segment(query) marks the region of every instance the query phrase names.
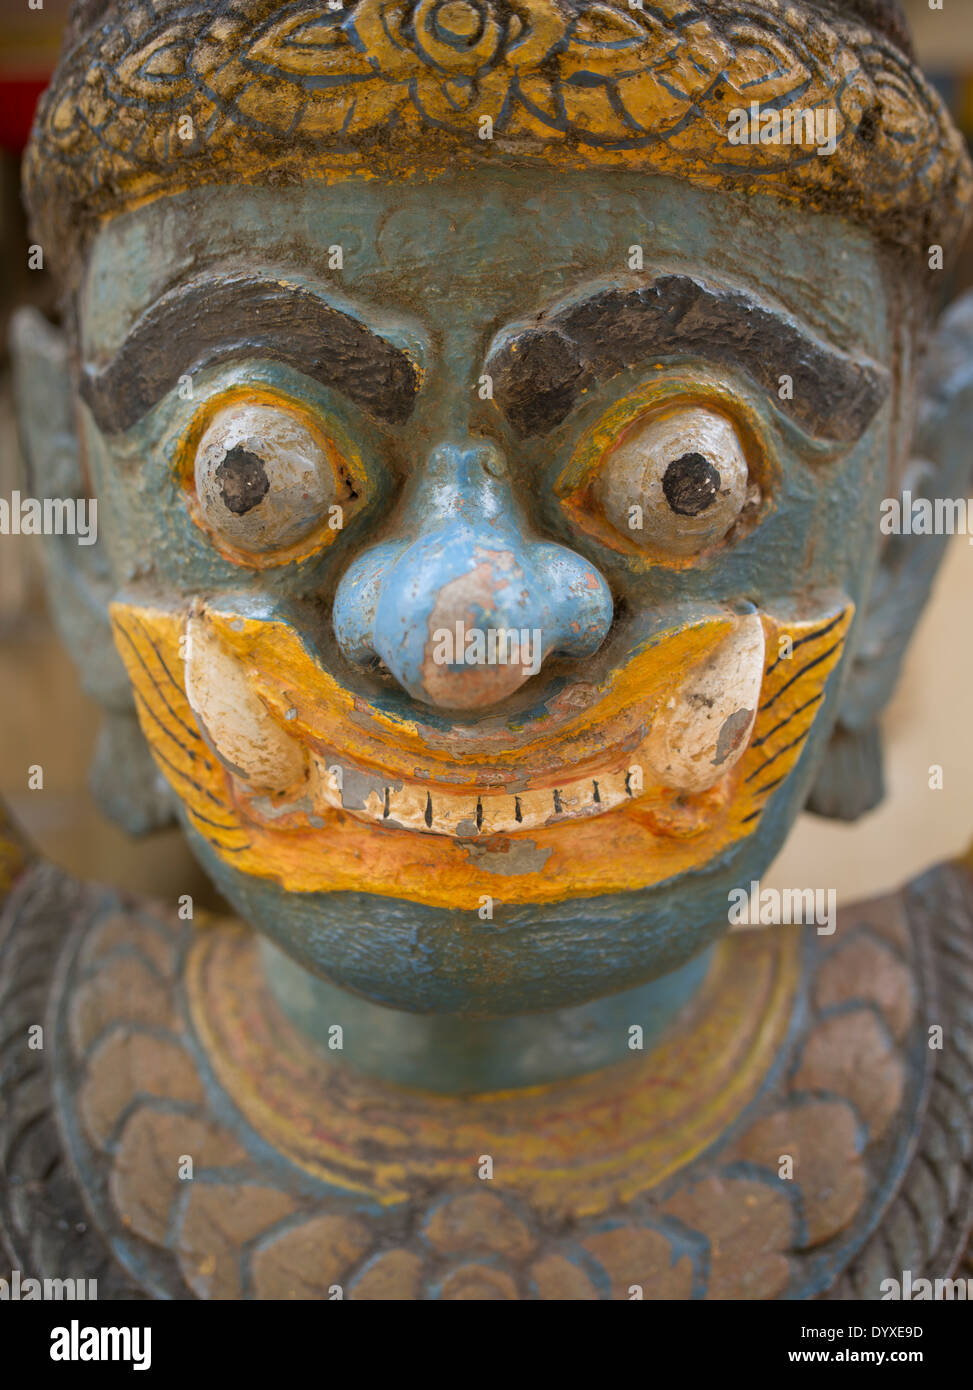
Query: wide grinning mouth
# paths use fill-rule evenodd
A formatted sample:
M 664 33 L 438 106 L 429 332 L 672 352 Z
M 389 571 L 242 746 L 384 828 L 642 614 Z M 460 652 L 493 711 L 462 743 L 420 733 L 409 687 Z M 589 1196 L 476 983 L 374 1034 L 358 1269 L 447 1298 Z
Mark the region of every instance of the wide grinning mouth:
M 111 609 L 116 641 L 131 680 L 142 727 L 160 770 L 178 796 L 187 824 L 214 856 L 245 875 L 272 879 L 289 892 L 369 892 L 447 907 L 476 908 L 484 893 L 535 903 L 645 887 L 706 863 L 755 830 L 766 803 L 796 765 L 825 697 L 827 679 L 841 657 L 854 609 L 834 592 L 808 600 L 799 613 L 723 613 L 678 623 L 623 660 L 579 711 L 563 706 L 553 728 L 544 723 L 511 754 L 469 748 L 454 759 L 446 747 L 430 747 L 423 728 L 368 705 L 325 672 L 290 624 L 194 603 L 157 606 L 119 600 Z
M 768 614 L 726 614 L 698 619 L 657 635 L 605 677 L 577 711 L 566 700 L 559 720 L 538 721 L 536 736 L 505 756 L 464 743 L 463 751 L 432 747 L 418 725 L 404 726 L 365 706 L 316 664 L 289 623 L 251 618 L 198 604 L 181 617 L 186 658 L 180 689 L 196 730 L 225 771 L 227 797 L 247 819 L 279 830 L 322 820 L 335 810 L 393 829 L 470 839 L 510 835 L 602 815 L 633 803 L 665 833 L 668 826 L 680 834 L 715 814 L 741 782 L 740 764 L 776 734 L 787 732 L 790 752 L 805 737 L 823 696 L 823 681 L 840 654 L 851 611 L 847 604 L 786 626 Z M 811 680 L 815 688 L 782 722 L 777 717 L 783 695 Z M 136 620 L 115 617 L 123 654 L 133 658 Z M 766 762 L 758 759 L 743 781 Z
M 755 722 L 765 667 L 765 633 L 760 617 L 751 615 L 707 619 L 662 635 L 605 680 L 583 711 L 560 721 L 556 738 L 541 720 L 536 741 L 526 740 L 513 758 L 480 761 L 467 745 L 465 766 L 450 765 L 435 775 L 426 767 L 412 771 L 355 757 L 356 738 L 336 739 L 333 731 L 302 730 L 309 760 L 297 794 L 301 806 L 339 810 L 392 828 L 469 839 L 515 834 L 601 815 L 635 801 L 662 824 L 674 817 L 684 827 L 723 802 L 722 787 L 745 750 Z M 273 798 L 251 793 L 246 776 L 238 780 L 237 792 L 248 813 L 280 820 L 294 800 L 293 788 Z M 186 686 L 198 720 L 215 746 L 219 745 L 198 690 L 192 644 Z M 195 650 L 213 659 L 210 635 L 196 638 Z M 273 713 L 281 708 L 263 688 L 262 695 Z M 689 674 L 673 683 L 672 671 L 688 670 Z M 291 724 L 299 718 L 291 706 Z M 226 660 L 222 648 L 215 660 Z

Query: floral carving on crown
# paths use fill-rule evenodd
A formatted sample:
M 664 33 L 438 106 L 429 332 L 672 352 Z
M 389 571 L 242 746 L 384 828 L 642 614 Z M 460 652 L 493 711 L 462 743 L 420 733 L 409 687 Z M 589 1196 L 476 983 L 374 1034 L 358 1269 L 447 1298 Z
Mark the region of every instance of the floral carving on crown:
M 92 218 L 138 200 L 212 181 L 290 181 L 362 173 L 389 177 L 432 176 L 483 159 L 510 157 L 562 167 L 602 166 L 671 174 L 704 186 L 763 193 L 845 213 L 874 227 L 881 236 L 914 244 L 918 237 L 951 244 L 963 230 L 971 183 L 968 155 L 939 98 L 901 49 L 853 19 L 831 18 L 792 0 L 648 0 L 640 11 L 611 0 L 361 0 L 347 8 L 332 8 L 333 0 L 305 0 L 282 7 L 274 0 L 235 0 L 214 15 L 209 6 L 177 0 L 111 0 L 99 23 L 68 50 L 40 107 L 25 170 L 28 194 L 41 231 L 73 248 Z M 730 114 L 755 102 L 766 107 L 827 108 L 835 113 L 836 150 L 826 159 L 807 147 L 728 142 Z M 191 118 L 193 139 L 180 138 L 178 122 Z
M 348 22 L 348 27 L 382 74 L 399 77 L 416 77 L 433 83 L 437 72 L 443 81 L 459 84 L 464 91 L 475 92 L 486 74 L 506 66 L 511 70 L 529 69 L 540 64 L 567 32 L 567 23 L 551 0 L 540 0 L 531 6 L 487 0 L 420 0 L 414 7 L 402 0 L 364 0 Z
M 240 61 L 272 82 L 326 78 L 329 111 L 315 111 L 315 127 L 350 135 L 391 117 L 454 129 L 486 115 L 509 132 L 568 133 L 602 144 L 627 146 L 685 117 L 686 109 L 733 59 L 733 51 L 703 19 L 677 29 L 647 14 L 600 2 L 562 8 L 552 0 L 362 0 L 348 13 L 326 9 L 318 0 L 271 22 Z M 694 6 L 670 3 L 666 8 L 692 19 Z M 792 75 L 806 82 L 809 75 L 803 66 Z

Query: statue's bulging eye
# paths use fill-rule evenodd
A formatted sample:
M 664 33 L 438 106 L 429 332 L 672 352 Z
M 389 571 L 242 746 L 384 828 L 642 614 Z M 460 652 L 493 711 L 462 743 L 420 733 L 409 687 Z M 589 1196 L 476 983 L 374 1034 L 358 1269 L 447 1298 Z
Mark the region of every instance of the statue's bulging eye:
M 751 482 L 745 453 L 733 424 L 723 415 L 704 407 L 683 406 L 662 414 L 650 415 L 634 423 L 605 457 L 591 491 L 612 527 L 639 545 L 653 546 L 675 556 L 689 556 L 716 544 L 725 537 L 747 505 L 755 500 L 758 491 Z
M 210 421 L 196 448 L 193 477 L 200 515 L 206 526 L 231 547 L 253 553 L 289 549 L 306 538 L 328 518 L 329 512 L 347 492 L 324 443 L 297 416 L 284 409 L 265 405 L 235 404 L 217 412 Z

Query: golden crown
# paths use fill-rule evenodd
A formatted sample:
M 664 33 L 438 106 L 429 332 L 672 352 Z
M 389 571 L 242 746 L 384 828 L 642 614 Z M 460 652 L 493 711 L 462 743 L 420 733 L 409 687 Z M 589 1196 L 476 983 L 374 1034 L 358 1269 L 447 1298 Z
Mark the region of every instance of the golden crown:
M 26 189 L 39 237 L 67 260 L 99 217 L 163 194 L 209 182 L 279 182 L 354 176 L 433 177 L 471 163 L 514 161 L 663 173 L 745 194 L 764 193 L 863 221 L 884 239 L 912 244 L 954 244 L 965 224 L 972 175 L 965 145 L 937 96 L 895 37 L 876 24 L 793 0 L 638 0 L 638 7 L 598 0 L 363 0 L 342 8 L 337 0 L 232 0 L 220 8 L 174 0 L 81 0 L 59 67 L 40 105 L 25 166 Z M 807 143 L 730 138 L 741 111 L 786 114 L 790 110 L 833 112 L 834 150 L 823 156 Z

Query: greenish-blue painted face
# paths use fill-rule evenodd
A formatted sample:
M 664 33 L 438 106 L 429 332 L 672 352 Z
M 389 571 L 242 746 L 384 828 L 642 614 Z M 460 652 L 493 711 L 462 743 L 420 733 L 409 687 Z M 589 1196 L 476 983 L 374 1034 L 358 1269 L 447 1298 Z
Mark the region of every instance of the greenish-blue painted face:
M 187 669 L 170 671 L 175 724 L 196 719 L 206 759 L 228 787 L 204 815 L 185 778 L 169 768 L 197 854 L 238 910 L 306 967 L 377 1001 L 415 1010 L 504 1015 L 577 1003 L 671 972 L 726 929 L 728 890 L 761 875 L 803 803 L 832 720 L 843 646 L 826 639 L 867 596 L 878 545 L 878 503 L 888 486 L 902 401 L 890 290 L 877 246 L 861 229 L 760 198 L 747 201 L 657 178 L 493 170 L 426 185 L 355 182 L 290 189 L 218 187 L 161 199 L 107 223 L 93 244 L 81 295 L 82 433 L 121 611 L 171 611 L 192 618 Z M 771 672 L 778 666 L 810 693 L 793 741 L 772 728 L 796 708 L 778 672 L 775 714 L 761 717 Z M 519 654 L 502 648 L 463 660 L 473 630 L 521 636 Z M 781 749 L 775 769 L 757 779 L 756 745 Z M 143 726 L 166 772 L 166 744 L 143 705 Z M 257 836 L 220 841 L 228 818 Z M 302 796 L 282 786 L 301 756 Z M 695 630 L 700 646 L 666 645 Z

